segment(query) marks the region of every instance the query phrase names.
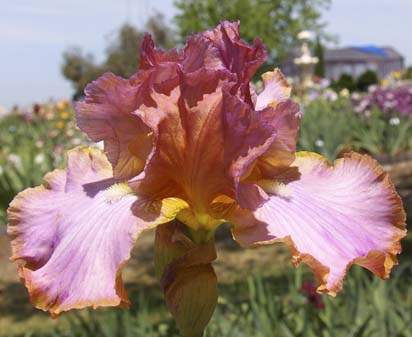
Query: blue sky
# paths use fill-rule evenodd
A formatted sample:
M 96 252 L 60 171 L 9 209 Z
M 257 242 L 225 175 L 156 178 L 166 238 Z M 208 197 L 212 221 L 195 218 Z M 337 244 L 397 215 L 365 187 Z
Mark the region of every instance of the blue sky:
M 0 106 L 10 107 L 14 104 L 26 105 L 36 101 L 44 101 L 51 97 L 58 99 L 70 97 L 72 93 L 70 83 L 63 78 L 60 71 L 63 51 L 72 46 L 77 46 L 95 55 L 98 61 L 103 58 L 105 48 L 123 22 L 127 21 L 142 26 L 146 19 L 157 10 L 163 12 L 170 20 L 175 12 L 172 0 L 15 0 L 2 2 L 0 14 Z M 323 14 L 323 20 L 328 23 L 328 31 L 339 36 L 339 46 L 366 44 L 391 45 L 400 51 L 407 59 L 407 64 L 412 64 L 412 21 L 410 17 L 412 10 L 412 0 L 333 0 L 331 8 Z

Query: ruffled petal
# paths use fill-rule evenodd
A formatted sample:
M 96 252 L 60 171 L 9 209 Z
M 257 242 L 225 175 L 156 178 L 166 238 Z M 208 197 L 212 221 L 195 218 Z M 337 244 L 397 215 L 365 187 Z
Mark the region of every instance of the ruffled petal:
M 291 92 L 291 87 L 284 76 L 277 67 L 274 71 L 263 73 L 262 77 L 264 84 L 264 89 L 257 97 L 255 109 L 260 110 L 265 108 L 270 105 L 274 107 L 280 102 L 286 99 L 289 99 Z
M 255 179 L 256 175 L 259 175 L 260 179 L 270 179 L 275 177 L 276 175 L 285 170 L 292 164 L 295 159 L 295 154 L 298 135 L 301 118 L 301 113 L 299 105 L 290 100 L 280 102 L 274 109 L 266 108 L 259 112 L 265 115 L 265 119 L 270 120 L 273 127 L 276 131 L 276 138 L 269 148 L 258 159 L 256 163 L 255 170 L 251 178 Z
M 140 59 L 140 69 L 149 69 L 165 63 L 173 62 L 178 62 L 182 60 L 182 56 L 176 49 L 166 50 L 159 49 L 154 47 L 154 42 L 150 34 L 145 34 L 142 41 Z
M 393 265 L 397 263 L 396 255 L 401 252 L 400 239 L 405 236 L 405 214 L 402 207 L 402 202 L 388 176 L 372 158 L 354 153 L 349 154 L 335 162 L 334 166 L 330 167 L 326 159 L 314 153 L 300 153 L 289 172 L 285 172 L 276 180 L 260 182 L 261 187 L 268 193 L 269 199 L 264 205 L 253 213 L 246 210 L 237 210 L 231 218 L 235 225 L 233 232 L 235 239 L 243 245 L 252 245 L 269 244 L 275 242 L 286 242 L 291 249 L 294 263 L 304 262 L 310 265 L 320 283 L 317 291 L 334 294 L 342 288 L 342 281 L 350 265 L 358 264 L 368 269 L 382 278 L 387 278 Z
M 298 105 L 289 100 L 279 103 L 275 108 L 267 107 L 260 111 L 255 111 L 246 104 L 236 103 L 236 97 L 230 97 L 226 100 L 233 103 L 226 106 L 226 114 L 230 117 L 230 111 L 236 111 L 234 117 L 235 123 L 227 128 L 227 147 L 233 149 L 229 152 L 236 153 L 228 157 L 231 159 L 236 158 L 231 165 L 231 174 L 235 179 L 236 199 L 241 207 L 253 210 L 261 206 L 268 198 L 267 194 L 254 182 L 264 179 L 271 179 L 289 168 L 295 157 L 296 142 L 301 115 Z M 245 109 L 246 113 L 242 114 Z
M 185 59 L 183 63 L 185 72 L 191 72 L 203 68 L 215 70 L 223 70 L 227 72 L 227 76 L 235 80 L 236 84 L 231 89 L 233 94 L 239 94 L 248 104 L 253 105 L 249 86 L 249 81 L 253 76 L 259 67 L 265 60 L 267 56 L 267 51 L 260 39 L 256 39 L 252 46 L 242 41 L 240 37 L 239 22 L 230 22 L 224 21 L 215 28 L 215 29 L 191 36 L 187 40 L 187 44 L 184 51 Z
M 85 100 L 76 103 L 76 113 L 77 123 L 80 129 L 84 132 L 95 142 L 104 141 L 105 152 L 109 161 L 113 165 L 114 174 L 116 178 L 128 179 L 139 174 L 143 168 L 148 154 L 151 149 L 152 140 L 150 135 L 150 131 L 139 118 L 131 114 L 142 103 L 140 97 L 143 90 L 141 82 L 134 80 L 127 80 L 110 73 L 106 73 L 95 81 L 88 85 L 85 90 Z
M 276 112 L 273 108 L 256 112 L 240 98 L 231 94 L 231 89 L 235 84 L 224 70 L 218 69 L 212 70 L 203 65 L 203 67 L 190 73 L 180 72 L 179 86 L 168 95 L 161 94 L 152 89 L 151 96 L 157 105 L 148 107 L 142 105 L 136 113 L 153 131 L 154 139 L 153 149 L 143 173 L 134 179 L 131 184 L 138 194 L 160 200 L 164 198 L 175 196 L 187 202 L 192 214 L 187 214 L 188 210 L 179 216 L 180 221 L 191 219 L 192 226 L 204 226 L 209 228 L 222 221 L 216 222 L 208 216 L 213 212 L 210 208 L 212 201 L 223 195 L 239 200 L 243 199 L 242 195 L 257 193 L 254 186 L 249 185 L 238 191 L 237 187 L 243 175 L 258 157 L 270 149 L 274 142 L 279 122 L 283 117 L 283 111 Z
M 218 88 L 224 84 L 214 73 L 207 77 L 202 77 L 200 82 L 196 82 L 192 77 L 181 79 L 181 85 L 173 90 L 170 95 L 164 95 L 153 91 L 151 94 L 156 102 L 156 107 L 150 107 L 142 106 L 137 113 L 142 120 L 152 129 L 154 136 L 154 143 L 153 150 L 143 173 L 134 180 L 131 184 L 138 194 L 159 200 L 169 197 L 176 197 L 184 200 L 199 214 L 207 214 L 207 207 L 216 196 L 223 193 L 230 193 L 229 181 L 225 173 L 223 158 L 222 90 Z M 201 97 L 194 97 L 198 94 L 194 89 L 208 87 L 212 82 L 216 88 L 205 90 Z
M 195 34 L 187 37 L 187 44 L 184 49 L 184 59 L 182 63 L 184 72 L 189 73 L 195 72 L 202 69 L 215 70 L 227 70 L 229 74 L 230 72 L 226 67 L 221 57 L 220 50 L 206 37 L 201 34 Z
M 28 189 L 17 195 L 10 205 L 8 212 L 9 221 L 8 233 L 12 238 L 13 255 L 10 259 L 23 261 L 19 267 L 20 274 L 28 288 L 33 305 L 51 313 L 54 317 L 61 312 L 74 308 L 127 305 L 129 301 L 121 279 L 121 269 L 129 258 L 131 249 L 139 233 L 160 223 L 170 221 L 176 215 L 170 201 L 161 211 L 157 210 L 158 217 L 146 222 L 132 214 L 132 207 L 140 201 L 131 191 L 127 184 L 119 183 L 113 179 L 111 166 L 101 151 L 82 148 L 78 148 L 68 152 L 68 169 L 55 171 L 45 176 L 45 185 Z
M 267 56 L 267 50 L 259 38 L 255 39 L 253 47 L 250 45 L 242 41 L 240 37 L 240 23 L 224 21 L 214 29 L 201 34 L 208 38 L 220 51 L 221 58 L 227 69 L 238 75 L 238 83 L 246 85 L 248 90 L 248 82 L 263 63 Z
M 243 207 L 255 208 L 261 205 L 266 199 L 260 188 L 254 184 L 241 183 L 243 178 L 250 175 L 250 170 L 254 168 L 254 162 L 266 152 L 267 152 L 277 137 L 277 131 L 273 126 L 274 113 L 273 108 L 268 108 L 260 114 L 255 111 L 238 97 L 231 95 L 228 91 L 224 91 L 224 103 L 223 108 L 225 112 L 224 125 L 225 134 L 224 149 L 224 155 L 225 165 L 228 169 L 228 173 L 233 182 L 236 201 Z

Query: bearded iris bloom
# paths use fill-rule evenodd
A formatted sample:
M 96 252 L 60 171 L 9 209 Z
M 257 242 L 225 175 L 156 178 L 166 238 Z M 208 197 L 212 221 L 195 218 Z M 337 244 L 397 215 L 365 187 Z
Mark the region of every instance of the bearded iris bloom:
M 165 228 L 176 221 L 183 225 L 195 245 L 210 242 L 217 227 L 224 222 L 232 222 L 233 238 L 243 246 L 265 245 L 283 241 L 290 247 L 293 264 L 304 262 L 310 266 L 319 283 L 317 291 L 333 295 L 341 289 L 344 276 L 351 264 L 358 264 L 386 279 L 401 250 L 400 240 L 405 234 L 405 216 L 401 201 L 388 176 L 371 157 L 354 153 L 346 154 L 331 166 L 326 159 L 315 153 L 295 151 L 301 115 L 299 105 L 290 100 L 291 89 L 279 69 L 263 74 L 264 90 L 257 95 L 249 82 L 268 53 L 258 38 L 251 46 L 240 40 L 238 23 L 223 22 L 213 30 L 190 36 L 182 52 L 156 50 L 150 36 L 145 36 L 141 48 L 140 69 L 127 80 L 108 72 L 87 86 L 84 100 L 76 104 L 77 125 L 92 141 L 104 141 L 104 152 L 87 148 L 76 148 L 68 153 L 67 168 L 48 173 L 43 186 L 28 189 L 17 195 L 8 210 L 9 221 L 8 232 L 12 238 L 13 254 L 11 259 L 20 261 L 19 271 L 29 292 L 33 305 L 54 315 L 74 308 L 127 305 L 129 301 L 121 279 L 121 272 L 140 233 L 160 225 Z

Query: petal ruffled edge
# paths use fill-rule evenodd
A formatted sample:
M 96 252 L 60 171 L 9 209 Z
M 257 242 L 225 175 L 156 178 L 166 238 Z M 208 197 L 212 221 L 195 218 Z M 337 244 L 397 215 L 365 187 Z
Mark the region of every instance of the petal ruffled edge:
M 146 33 L 143 37 L 141 45 L 140 64 L 140 69 L 144 69 L 144 70 L 152 68 L 164 63 L 173 63 L 182 61 L 183 57 L 176 49 L 165 50 L 159 49 L 154 47 L 154 42 L 150 34 Z
M 149 130 L 140 119 L 132 114 L 137 108 L 142 95 L 150 96 L 138 81 L 143 81 L 144 76 L 140 76 L 137 80 L 125 79 L 110 73 L 106 73 L 86 86 L 84 99 L 75 103 L 76 117 L 77 126 L 94 142 L 104 141 L 104 147 L 106 155 L 113 167 L 115 178 L 128 179 L 140 173 L 144 166 L 146 158 L 151 148 L 151 138 L 149 134 Z
M 314 165 L 328 166 L 329 170 L 334 170 L 346 161 L 350 160 L 367 165 L 372 171 L 378 181 L 382 182 L 389 193 L 389 198 L 392 208 L 392 215 L 390 224 L 394 229 L 394 233 L 391 239 L 391 244 L 388 250 L 384 251 L 376 250 L 371 250 L 364 256 L 358 257 L 353 259 L 347 263 L 344 272 L 337 282 L 331 286 L 327 284 L 330 271 L 329 267 L 323 264 L 310 254 L 299 252 L 290 235 L 280 238 L 271 238 L 264 225 L 256 219 L 252 212 L 244 209 L 239 209 L 235 210 L 229 215 L 230 219 L 235 225 L 232 229 L 232 235 L 234 240 L 244 247 L 256 246 L 273 244 L 277 242 L 286 243 L 291 253 L 293 266 L 297 267 L 302 262 L 308 265 L 314 274 L 319 283 L 317 291 L 334 296 L 342 289 L 344 278 L 350 267 L 354 264 L 362 266 L 383 279 L 388 279 L 393 266 L 398 265 L 397 255 L 401 253 L 402 249 L 400 242 L 406 235 L 406 216 L 403 206 L 402 201 L 388 175 L 372 157 L 353 152 L 345 154 L 343 158 L 337 159 L 331 167 L 327 159 L 316 153 L 306 152 L 297 152 L 297 162 L 301 158 L 307 159 L 313 163 L 307 162 L 303 165 L 299 166 L 301 172 L 310 171 Z M 259 240 L 251 240 L 251 235 L 262 238 Z M 236 225 L 244 223 L 239 227 Z
M 12 255 L 11 260 L 20 262 L 18 270 L 30 295 L 31 302 L 35 307 L 50 312 L 53 318 L 63 311 L 87 307 L 116 306 L 127 307 L 130 302 L 123 284 L 121 276 L 122 269 L 130 257 L 130 251 L 134 243 L 143 231 L 174 219 L 182 206 L 178 199 L 165 200 L 159 205 L 153 206 L 145 202 L 146 211 L 151 212 L 147 221 L 135 213 L 136 204 L 141 204 L 141 198 L 134 195 L 126 183 L 120 183 L 113 178 L 111 165 L 100 150 L 84 148 L 78 148 L 69 151 L 67 169 L 54 171 L 46 175 L 44 185 L 26 190 L 18 194 L 11 203 L 8 212 L 9 219 L 8 232 L 12 239 Z
M 278 67 L 273 70 L 262 74 L 262 79 L 264 83 L 264 89 L 257 97 L 255 109 L 260 110 L 265 108 L 269 106 L 275 107 L 278 103 L 284 100 L 289 99 L 291 94 L 292 88 L 283 74 Z

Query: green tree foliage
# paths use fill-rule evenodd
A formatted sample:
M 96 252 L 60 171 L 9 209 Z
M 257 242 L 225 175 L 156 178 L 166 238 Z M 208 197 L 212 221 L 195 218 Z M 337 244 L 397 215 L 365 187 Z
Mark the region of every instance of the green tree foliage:
M 412 66 L 410 66 L 405 70 L 403 78 L 406 79 L 412 79 Z
M 80 48 L 72 48 L 63 53 L 63 60 L 62 72 L 65 78 L 72 82 L 75 91 L 73 97 L 75 99 L 79 98 L 82 95 L 84 87 L 91 81 L 96 79 L 100 74 L 104 72 L 104 67 L 95 64 L 92 54 L 84 55 Z
M 215 26 L 221 21 L 225 20 L 234 21 L 240 20 L 243 39 L 251 43 L 256 36 L 260 37 L 269 48 L 272 63 L 278 63 L 285 55 L 288 49 L 296 43 L 296 36 L 301 30 L 308 29 L 321 33 L 323 26 L 320 22 L 321 10 L 329 5 L 330 0 L 177 0 L 175 4 L 179 12 L 175 18 L 182 41 L 193 32 L 199 32 Z
M 333 82 L 331 86 L 334 90 L 338 92 L 343 89 L 347 89 L 351 92 L 355 91 L 357 87 L 356 82 L 350 74 L 344 73 L 342 73 L 338 80 Z
M 357 81 L 357 89 L 360 91 L 367 91 L 369 86 L 373 85 L 378 83 L 379 80 L 376 72 L 371 70 L 368 70 L 359 76 L 359 77 Z
M 174 47 L 176 42 L 174 38 L 174 33 L 172 29 L 168 26 L 164 20 L 164 16 L 160 13 L 156 13 L 156 14 L 149 18 L 147 22 L 145 27 L 146 31 L 151 33 L 157 45 L 167 49 Z
M 120 30 L 117 39 L 107 48 L 107 57 L 104 68 L 122 77 L 129 77 L 135 72 L 138 67 L 140 46 L 143 36 L 143 32 L 139 31 L 131 25 L 125 24 Z
M 318 63 L 315 65 L 314 74 L 319 77 L 324 78 L 325 76 L 325 66 L 324 53 L 324 49 L 319 36 L 317 36 L 314 51 L 315 55 L 318 59 Z
M 129 77 L 138 69 L 140 49 L 140 45 L 145 31 L 151 33 L 157 45 L 166 48 L 171 47 L 174 43 L 171 33 L 171 29 L 167 25 L 162 14 L 157 13 L 147 21 L 144 31 L 140 31 L 130 24 L 124 24 L 120 29 L 115 39 L 109 45 L 106 51 L 106 60 L 100 64 L 95 63 L 92 55 L 88 54 L 84 54 L 80 48 L 72 48 L 66 51 L 63 55 L 63 59 L 62 72 L 65 78 L 72 82 L 75 91 L 72 98 L 77 99 L 82 96 L 85 86 L 106 71 L 110 71 L 122 77 Z

